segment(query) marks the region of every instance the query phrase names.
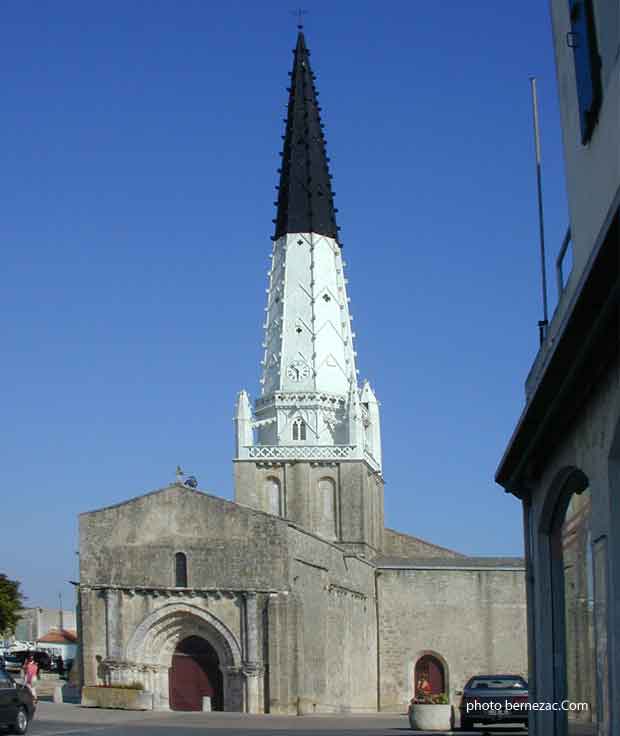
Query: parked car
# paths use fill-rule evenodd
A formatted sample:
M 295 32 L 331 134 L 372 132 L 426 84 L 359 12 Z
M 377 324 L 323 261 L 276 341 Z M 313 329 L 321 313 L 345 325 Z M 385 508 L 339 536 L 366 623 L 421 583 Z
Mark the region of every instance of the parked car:
M 0 725 L 9 727 L 9 733 L 20 734 L 25 734 L 35 714 L 36 706 L 34 698 L 29 688 L 19 684 L 5 671 L 0 671 Z
M 4 656 L 4 669 L 8 671 L 18 672 L 22 668 L 23 661 L 16 657 L 12 654 L 8 654 Z
M 55 667 L 53 660 L 47 652 L 35 650 L 24 650 L 20 651 L 15 651 L 10 655 L 20 663 L 18 669 L 22 669 L 21 668 L 28 655 L 32 655 L 40 670 L 45 671 L 54 671 Z M 6 669 L 14 669 L 9 667 Z
M 528 686 L 526 681 L 518 675 L 481 675 L 470 678 L 463 691 L 460 705 L 461 725 L 461 730 L 471 730 L 476 723 L 487 725 L 501 723 L 520 724 L 527 727 L 528 721 L 528 711 L 523 707 L 528 701 Z

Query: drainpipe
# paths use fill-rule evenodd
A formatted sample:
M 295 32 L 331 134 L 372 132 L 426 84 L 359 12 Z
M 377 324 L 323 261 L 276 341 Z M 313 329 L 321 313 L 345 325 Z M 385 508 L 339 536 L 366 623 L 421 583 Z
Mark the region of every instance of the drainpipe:
M 375 571 L 375 604 L 376 626 L 376 670 L 377 692 L 377 712 L 380 712 L 381 708 L 381 693 L 380 688 L 381 684 L 380 673 L 380 636 L 379 603 L 378 578 L 381 574 L 379 571 Z

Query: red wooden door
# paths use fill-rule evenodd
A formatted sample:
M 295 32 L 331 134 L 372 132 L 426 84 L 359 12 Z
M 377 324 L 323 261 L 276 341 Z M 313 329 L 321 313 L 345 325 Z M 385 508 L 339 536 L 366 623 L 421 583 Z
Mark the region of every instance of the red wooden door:
M 187 711 L 202 711 L 202 698 L 206 696 L 213 698 L 214 690 L 207 674 L 199 662 L 190 655 L 178 653 L 173 656 L 171 669 L 169 677 L 170 689 L 170 705 L 172 710 Z

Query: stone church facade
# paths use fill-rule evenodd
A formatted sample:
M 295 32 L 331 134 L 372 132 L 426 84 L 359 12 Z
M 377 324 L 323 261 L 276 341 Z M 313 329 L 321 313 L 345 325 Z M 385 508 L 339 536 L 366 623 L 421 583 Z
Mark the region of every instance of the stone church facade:
M 412 696 L 415 679 L 423 671 L 456 704 L 456 692 L 473 673 L 526 672 L 524 568 L 519 559 L 473 558 L 385 528 L 379 404 L 369 382 L 359 385 L 344 271 L 319 106 L 304 35 L 300 31 L 294 56 L 267 300 L 260 397 L 252 404 L 246 391 L 240 391 L 236 406 L 235 503 L 209 495 L 182 482 L 80 517 L 80 575 L 78 616 L 81 640 L 81 671 L 84 685 L 139 682 L 153 694 L 154 709 L 197 709 L 208 696 L 212 707 L 229 711 L 285 713 L 401 711 Z

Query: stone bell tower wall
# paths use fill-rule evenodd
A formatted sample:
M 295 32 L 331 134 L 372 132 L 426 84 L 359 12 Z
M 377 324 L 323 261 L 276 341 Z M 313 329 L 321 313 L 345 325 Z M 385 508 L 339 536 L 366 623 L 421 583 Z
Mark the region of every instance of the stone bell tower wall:
M 384 520 L 383 478 L 363 461 L 332 462 L 287 461 L 268 463 L 238 460 L 234 465 L 235 499 L 237 503 L 286 518 L 308 531 L 344 546 L 350 552 L 372 557 L 382 549 Z

